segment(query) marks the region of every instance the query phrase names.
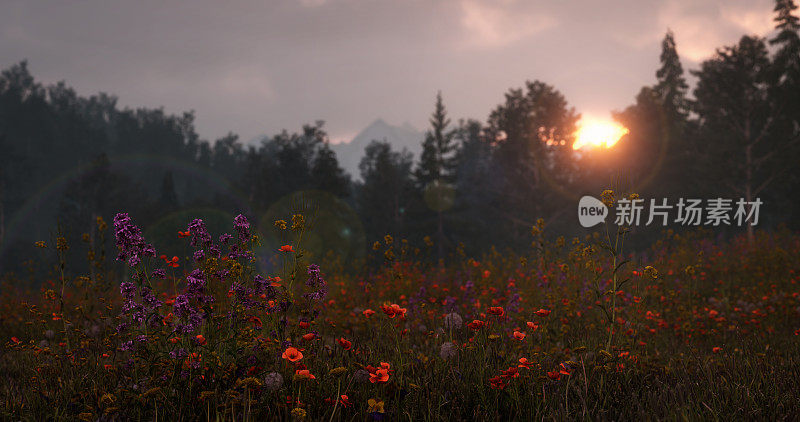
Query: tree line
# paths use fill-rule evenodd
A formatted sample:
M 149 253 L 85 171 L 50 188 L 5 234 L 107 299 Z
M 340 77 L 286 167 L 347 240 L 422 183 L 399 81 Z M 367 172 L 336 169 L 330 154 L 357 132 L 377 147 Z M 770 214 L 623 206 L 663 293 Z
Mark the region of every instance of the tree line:
M 0 265 L 3 270 L 18 269 L 35 253 L 32 242 L 49 236 L 57 225 L 74 236 L 90 231 L 98 216 L 109 220 L 117 211 L 127 211 L 145 226 L 174 211 L 206 207 L 261 216 L 277 201 L 297 191 L 325 191 L 356 212 L 367 246 L 387 234 L 430 246 L 432 259 L 443 259 L 455 250 L 476 254 L 493 247 L 525 247 L 538 217 L 564 234 L 584 235 L 575 218 L 577 199 L 584 194 L 596 195 L 611 185 L 634 191 L 644 198 L 713 197 L 763 199 L 761 226 L 798 228 L 800 173 L 800 30 L 794 0 L 777 0 L 774 9 L 775 30 L 769 39 L 745 35 L 737 43 L 717 49 L 714 55 L 689 72 L 698 80 L 690 92 L 672 31 L 665 34 L 653 85 L 643 86 L 630 106 L 613 114 L 630 132 L 614 148 L 580 152 L 571 149 L 580 116 L 556 88 L 538 79 L 507 91 L 503 102 L 492 109 L 485 122 L 474 119 L 450 121 L 441 92 L 437 95 L 419 158 L 395 149 L 386 140 L 375 140 L 367 146 L 359 166 L 361 181 L 355 182 L 339 165 L 321 121 L 306 125 L 296 132 L 283 131 L 255 145 L 244 145 L 233 132 L 210 143 L 195 132 L 193 112 L 173 116 L 162 109 L 120 108 L 114 96 L 103 93 L 83 98 L 63 82 L 45 86 L 35 80 L 24 61 L 1 71 L 0 84 Z

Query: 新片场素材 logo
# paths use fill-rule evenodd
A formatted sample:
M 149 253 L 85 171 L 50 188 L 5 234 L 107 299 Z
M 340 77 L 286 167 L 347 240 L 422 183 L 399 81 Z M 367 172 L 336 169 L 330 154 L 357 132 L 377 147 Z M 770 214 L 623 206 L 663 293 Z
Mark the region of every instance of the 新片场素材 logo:
M 760 206 L 764 203 L 758 198 L 750 202 L 741 197 L 735 203 L 733 199 L 715 198 L 704 201 L 700 199 L 688 199 L 680 198 L 674 205 L 670 205 L 668 199 L 664 198 L 657 202 L 656 199 L 650 199 L 648 204 L 644 199 L 637 198 L 633 199 L 622 198 L 615 202 L 615 214 L 614 225 L 637 226 L 644 222 L 647 227 L 659 219 L 662 226 L 667 226 L 674 211 L 675 217 L 672 223 L 691 226 L 708 225 L 712 226 L 733 225 L 741 226 L 748 223 L 753 226 L 758 225 Z M 580 199 L 578 207 L 578 215 L 580 224 L 584 227 L 592 227 L 605 221 L 610 212 L 605 204 L 598 199 L 587 195 Z M 648 211 L 648 217 L 646 221 L 641 217 L 644 211 Z

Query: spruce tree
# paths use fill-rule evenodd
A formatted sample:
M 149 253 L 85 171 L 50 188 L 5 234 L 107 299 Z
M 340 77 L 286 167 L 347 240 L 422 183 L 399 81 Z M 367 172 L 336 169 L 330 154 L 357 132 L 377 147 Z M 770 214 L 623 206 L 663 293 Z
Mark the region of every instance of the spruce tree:
M 662 42 L 662 49 L 660 58 L 661 66 L 656 72 L 657 82 L 655 90 L 659 96 L 668 118 L 672 120 L 685 117 L 687 105 L 686 98 L 686 94 L 688 87 L 676 48 L 674 36 L 671 30 L 668 30 Z
M 445 240 L 444 227 L 444 211 L 450 208 L 453 202 L 454 191 L 452 185 L 455 169 L 455 143 L 453 142 L 454 134 L 452 130 L 448 130 L 450 122 L 439 91 L 436 98 L 435 108 L 430 119 L 431 128 L 427 132 L 422 145 L 422 151 L 419 164 L 415 174 L 417 185 L 423 195 L 424 201 L 436 214 L 436 232 L 437 256 L 440 262 L 444 257 L 444 244 Z

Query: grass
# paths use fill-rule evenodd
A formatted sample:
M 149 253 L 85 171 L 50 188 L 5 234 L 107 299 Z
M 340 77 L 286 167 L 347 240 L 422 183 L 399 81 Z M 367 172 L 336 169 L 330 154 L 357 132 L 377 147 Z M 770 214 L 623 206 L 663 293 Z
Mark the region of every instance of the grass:
M 2 418 L 17 420 L 493 420 L 720 420 L 724 419 L 795 420 L 800 416 L 800 288 L 797 284 L 800 259 L 800 236 L 787 232 L 759 233 L 751 244 L 743 236 L 722 242 L 701 231 L 680 235 L 669 232 L 649 250 L 635 254 L 623 252 L 624 231 L 599 232 L 584 239 L 564 239 L 547 233 L 542 221 L 534 230 L 531 251 L 492 251 L 481 257 L 452 256 L 447 265 L 432 264 L 424 252 L 388 236 L 374 246 L 373 257 L 383 265 L 353 273 L 332 258 L 320 258 L 320 278 L 302 247 L 305 222 L 296 216 L 292 224 L 275 224 L 291 251 L 272 249 L 260 258 L 247 251 L 264 251 L 247 225 L 238 220 L 228 244 L 202 238 L 204 227 L 193 221 L 191 235 L 180 234 L 188 252 L 176 261 L 148 255 L 131 222 L 114 226 L 116 236 L 123 229 L 123 251 L 141 251 L 144 260 L 121 270 L 90 255 L 91 273 L 73 275 L 63 259 L 67 240 L 40 245 L 60 261 L 38 291 L 22 288 L 30 283 L 7 273 L 0 299 L 0 393 Z M 127 300 L 120 292 L 120 283 L 132 283 L 134 290 Z M 291 346 L 303 355 L 293 362 L 283 356 Z M 147 298 L 150 288 L 160 305 Z M 163 267 L 164 279 L 152 272 Z

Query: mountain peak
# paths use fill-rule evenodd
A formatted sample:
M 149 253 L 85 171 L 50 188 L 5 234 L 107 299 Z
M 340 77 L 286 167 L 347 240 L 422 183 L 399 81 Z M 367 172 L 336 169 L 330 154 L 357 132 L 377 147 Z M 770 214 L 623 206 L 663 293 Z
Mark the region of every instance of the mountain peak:
M 364 149 L 374 140 L 390 142 L 393 150 L 400 151 L 405 149 L 415 156 L 419 154 L 424 134 L 405 121 L 401 126 L 391 125 L 381 118 L 377 118 L 355 136 L 350 142 L 331 145 L 332 149 L 336 152 L 337 158 L 342 168 L 352 175 L 355 179 L 359 179 L 359 172 L 358 165 L 364 153 Z

